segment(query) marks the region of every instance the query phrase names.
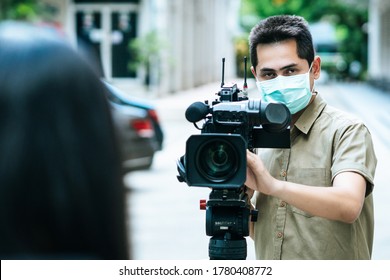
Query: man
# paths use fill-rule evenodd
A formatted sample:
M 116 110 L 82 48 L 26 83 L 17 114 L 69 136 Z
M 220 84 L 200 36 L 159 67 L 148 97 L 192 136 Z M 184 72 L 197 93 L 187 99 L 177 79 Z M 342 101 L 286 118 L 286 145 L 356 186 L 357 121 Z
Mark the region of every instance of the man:
M 328 105 L 315 90 L 314 83 L 320 76 L 320 57 L 315 56 L 312 40 L 307 23 L 301 16 L 273 16 L 262 21 L 252 29 L 249 40 L 250 44 L 252 71 L 263 100 L 270 102 L 283 102 L 292 112 L 291 135 L 291 149 L 268 149 L 260 150 L 260 156 L 247 152 L 247 186 L 256 192 L 253 200 L 259 212 L 259 217 L 256 223 L 251 224 L 251 235 L 255 241 L 256 255 L 258 259 L 370 259 L 372 251 L 374 220 L 372 192 L 376 161 L 372 140 L 369 132 L 362 122 Z

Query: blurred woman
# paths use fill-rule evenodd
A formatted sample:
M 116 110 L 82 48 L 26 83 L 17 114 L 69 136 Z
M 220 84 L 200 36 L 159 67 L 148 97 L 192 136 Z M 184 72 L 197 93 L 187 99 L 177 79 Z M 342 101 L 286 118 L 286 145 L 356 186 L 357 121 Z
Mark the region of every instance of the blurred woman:
M 119 153 L 104 86 L 91 68 L 66 42 L 53 32 L 24 23 L 8 22 L 0 24 L 0 259 L 129 259 L 125 213 L 125 196 L 121 173 Z

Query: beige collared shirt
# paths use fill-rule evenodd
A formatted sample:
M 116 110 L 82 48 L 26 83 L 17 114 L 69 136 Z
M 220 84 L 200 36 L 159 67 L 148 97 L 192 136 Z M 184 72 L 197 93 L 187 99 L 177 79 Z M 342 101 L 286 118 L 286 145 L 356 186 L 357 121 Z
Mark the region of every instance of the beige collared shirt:
M 255 224 L 255 239 L 256 255 L 258 259 L 370 259 L 372 253 L 374 222 L 372 191 L 376 164 L 376 158 L 370 133 L 362 122 L 328 105 L 318 94 L 313 102 L 308 106 L 291 130 L 291 149 L 259 149 L 259 153 L 271 175 L 277 179 L 312 186 L 321 186 L 332 187 L 332 182 L 335 176 L 341 172 L 352 171 L 361 174 L 367 180 L 367 188 L 365 201 L 359 218 L 352 224 L 345 223 L 314 216 L 274 197 L 256 193 L 254 199 L 259 213 L 258 220 Z

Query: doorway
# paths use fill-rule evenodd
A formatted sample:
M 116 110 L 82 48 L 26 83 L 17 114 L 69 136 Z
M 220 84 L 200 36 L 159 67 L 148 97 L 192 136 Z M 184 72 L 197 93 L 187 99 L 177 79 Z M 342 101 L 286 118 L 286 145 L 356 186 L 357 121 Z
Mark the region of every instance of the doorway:
M 123 78 L 132 79 L 136 78 L 136 71 L 128 66 L 129 62 L 135 58 L 129 47 L 129 43 L 137 37 L 138 11 L 138 4 L 75 4 L 75 10 L 74 15 L 77 43 L 78 47 L 92 62 L 98 74 L 108 80 L 119 78 Z

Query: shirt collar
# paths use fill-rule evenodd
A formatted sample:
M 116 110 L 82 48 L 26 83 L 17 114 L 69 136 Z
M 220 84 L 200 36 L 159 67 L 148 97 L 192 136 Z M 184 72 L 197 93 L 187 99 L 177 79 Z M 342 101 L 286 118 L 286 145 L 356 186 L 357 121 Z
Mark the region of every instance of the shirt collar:
M 311 103 L 305 110 L 296 122 L 294 126 L 302 132 L 302 133 L 307 134 L 316 120 L 319 116 L 326 105 L 326 103 L 322 98 L 322 97 L 317 94 L 313 101 Z

